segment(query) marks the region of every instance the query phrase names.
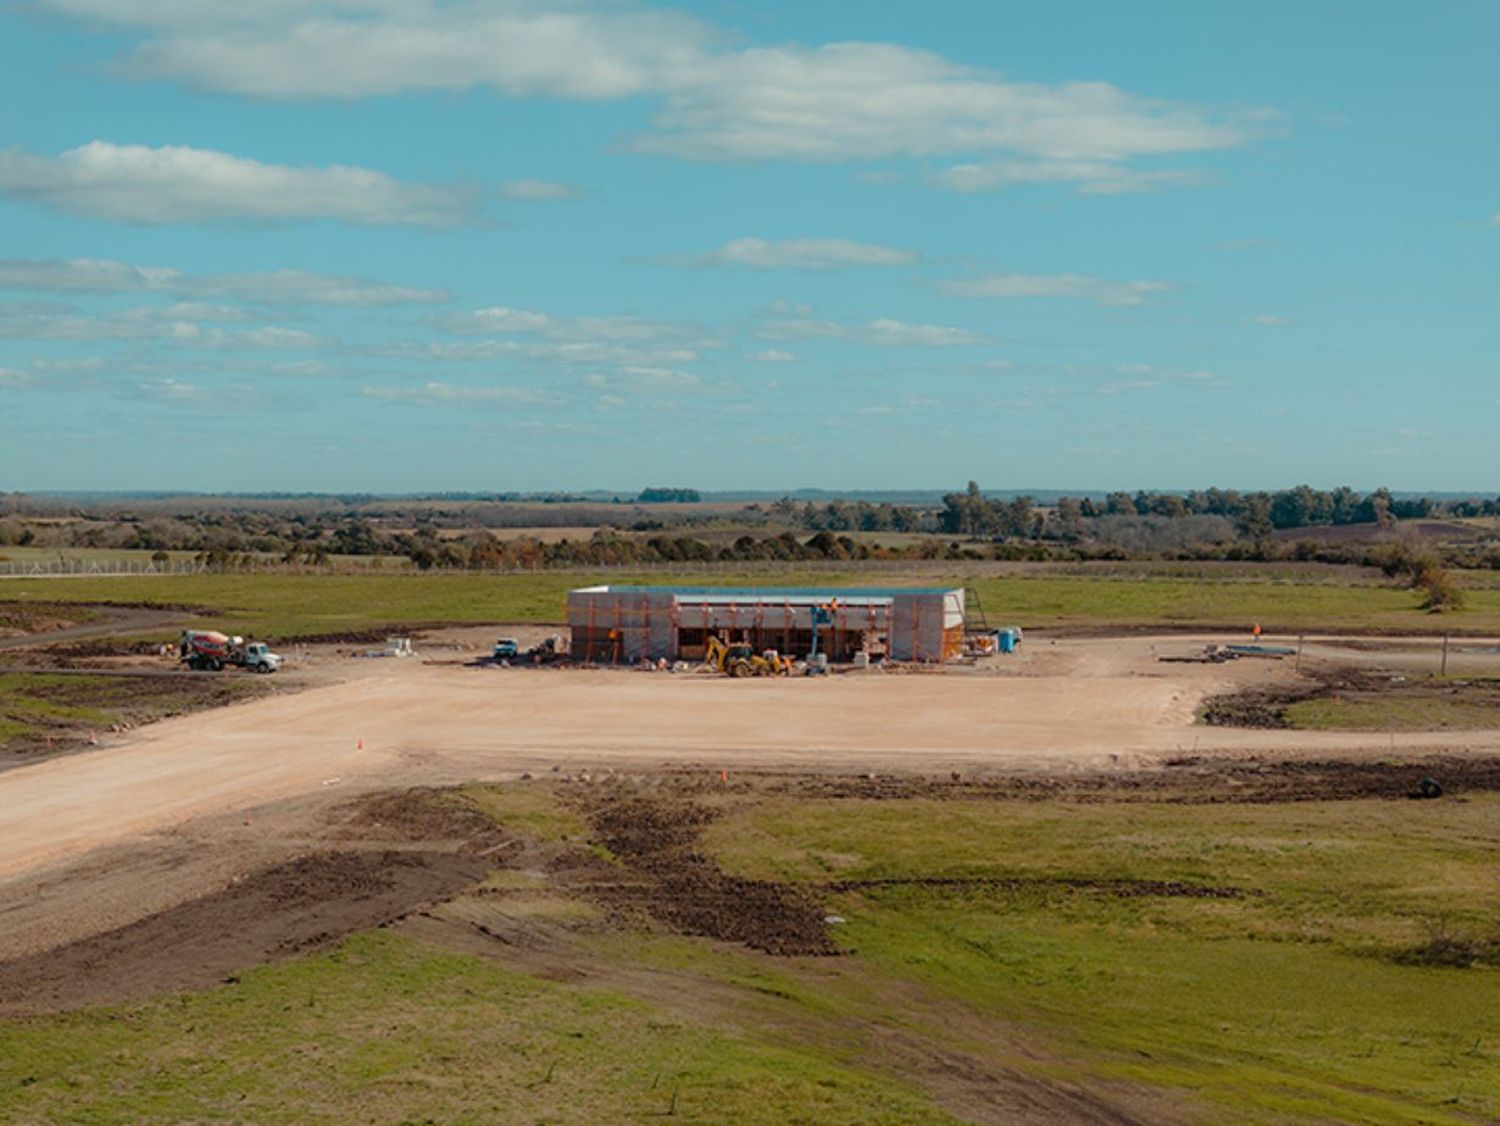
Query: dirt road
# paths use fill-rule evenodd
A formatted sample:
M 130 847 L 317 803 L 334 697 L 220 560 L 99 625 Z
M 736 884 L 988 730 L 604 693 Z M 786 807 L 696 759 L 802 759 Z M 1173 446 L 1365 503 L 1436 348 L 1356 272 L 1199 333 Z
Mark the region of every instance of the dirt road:
M 60 643 L 154 631 L 186 621 L 189 616 L 185 611 L 140 609 L 94 608 L 104 615 L 102 619 L 85 624 L 39 633 L 0 637 L 0 650 L 37 649 Z
M 1002 670 L 1012 675 L 867 673 L 820 679 L 732 681 L 724 678 L 617 671 L 496 670 L 390 661 L 351 664 L 348 681 L 155 724 L 93 751 L 0 774 L 0 879 L 207 814 L 222 814 L 289 797 L 514 776 L 522 771 L 634 769 L 695 764 L 707 769 L 787 768 L 842 771 L 1061 770 L 1137 767 L 1188 751 L 1200 755 L 1389 753 L 1396 744 L 1386 735 L 1234 730 L 1191 726 L 1203 695 L 1286 674 L 1283 668 L 1258 662 L 1209 667 L 1155 664 L 1156 647 L 1185 641 L 1143 639 L 1103 645 L 1097 641 L 1050 647 Z M 1401 736 L 1401 751 L 1500 748 L 1499 731 Z

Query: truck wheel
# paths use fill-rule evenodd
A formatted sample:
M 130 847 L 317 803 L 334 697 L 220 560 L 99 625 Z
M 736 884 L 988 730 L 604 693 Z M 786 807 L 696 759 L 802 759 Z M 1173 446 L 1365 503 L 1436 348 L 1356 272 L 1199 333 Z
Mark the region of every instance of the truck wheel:
M 220 671 L 222 667 L 221 663 L 216 659 L 210 659 L 207 663 L 207 667 L 209 671 L 216 672 Z
M 269 674 L 272 670 L 270 665 L 266 663 L 262 663 L 255 666 L 255 671 L 259 674 Z

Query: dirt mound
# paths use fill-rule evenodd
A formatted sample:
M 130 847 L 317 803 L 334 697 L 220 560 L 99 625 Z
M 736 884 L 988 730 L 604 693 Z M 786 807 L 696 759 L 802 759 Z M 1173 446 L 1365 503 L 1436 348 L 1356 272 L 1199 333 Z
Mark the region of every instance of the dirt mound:
M 360 799 L 345 806 L 338 812 L 347 819 L 338 835 L 345 839 L 400 842 L 451 842 L 454 849 L 465 855 L 486 854 L 510 842 L 511 837 L 491 819 L 453 792 L 429 787 L 383 793 Z
M 712 811 L 689 800 L 630 798 L 602 802 L 586 810 L 595 839 L 623 863 L 634 880 L 592 883 L 586 893 L 618 911 L 641 911 L 679 933 L 740 943 L 768 953 L 780 955 L 829 955 L 838 952 L 826 928 L 824 908 L 806 891 L 785 885 L 730 876 L 694 848 L 702 828 L 714 816 Z

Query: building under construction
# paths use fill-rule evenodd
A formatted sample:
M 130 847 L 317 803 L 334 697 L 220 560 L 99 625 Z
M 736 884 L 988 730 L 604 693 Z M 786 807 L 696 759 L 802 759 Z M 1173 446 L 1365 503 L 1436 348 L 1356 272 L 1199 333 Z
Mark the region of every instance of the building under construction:
M 903 661 L 940 662 L 959 656 L 963 645 L 965 609 L 963 589 L 919 588 L 828 588 L 820 589 L 673 587 L 603 585 L 572 590 L 567 600 L 572 652 L 575 659 L 600 663 L 634 663 L 643 659 L 702 660 L 710 635 L 732 644 L 748 644 L 756 653 L 770 649 L 801 658 L 812 652 L 817 628 L 817 651 L 835 662 L 850 661 L 858 654 Z

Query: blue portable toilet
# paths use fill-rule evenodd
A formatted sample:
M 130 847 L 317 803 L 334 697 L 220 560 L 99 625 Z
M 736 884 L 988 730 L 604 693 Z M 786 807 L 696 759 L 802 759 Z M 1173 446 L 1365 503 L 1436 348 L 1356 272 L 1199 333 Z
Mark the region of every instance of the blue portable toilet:
M 998 650 L 1004 654 L 1011 654 L 1015 653 L 1019 640 L 1019 632 L 1011 627 L 999 631 L 998 640 Z

